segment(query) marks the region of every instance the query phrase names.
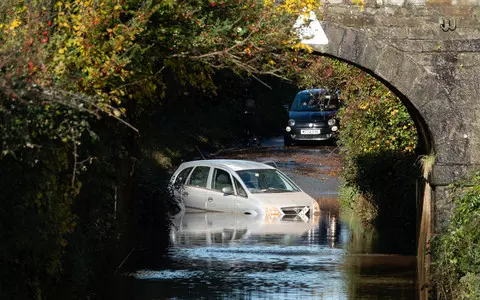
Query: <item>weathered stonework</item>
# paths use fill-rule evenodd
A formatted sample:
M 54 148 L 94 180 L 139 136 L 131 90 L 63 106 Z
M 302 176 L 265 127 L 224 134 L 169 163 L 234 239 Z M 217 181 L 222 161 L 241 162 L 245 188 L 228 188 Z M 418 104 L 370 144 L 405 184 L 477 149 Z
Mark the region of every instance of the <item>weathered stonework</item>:
M 435 201 L 433 209 L 433 221 L 434 227 L 439 231 L 446 227 L 453 213 L 453 206 L 451 202 L 451 189 L 447 186 L 439 186 L 434 189 L 433 193 L 433 197 Z
M 447 186 L 455 181 L 471 174 L 474 169 L 480 167 L 480 0 L 367 0 L 364 7 L 352 4 L 351 0 L 326 0 L 318 15 L 322 16 L 322 26 L 329 41 L 327 45 L 314 46 L 315 50 L 350 62 L 367 70 L 390 86 L 397 93 L 407 106 L 420 132 L 421 137 L 428 151 L 435 151 L 437 158 L 431 182 L 434 192 L 434 214 L 435 224 L 439 226 L 443 220 L 448 220 L 452 205 L 447 201 Z

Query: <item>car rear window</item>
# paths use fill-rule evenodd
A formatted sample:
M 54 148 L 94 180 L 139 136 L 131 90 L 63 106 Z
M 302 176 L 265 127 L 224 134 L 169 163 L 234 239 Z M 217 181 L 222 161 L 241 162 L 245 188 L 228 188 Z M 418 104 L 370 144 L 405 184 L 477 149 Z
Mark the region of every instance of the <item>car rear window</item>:
M 188 167 L 180 172 L 177 176 L 175 180 L 174 185 L 175 188 L 179 188 L 185 184 L 188 177 L 188 176 L 193 168 L 194 167 Z

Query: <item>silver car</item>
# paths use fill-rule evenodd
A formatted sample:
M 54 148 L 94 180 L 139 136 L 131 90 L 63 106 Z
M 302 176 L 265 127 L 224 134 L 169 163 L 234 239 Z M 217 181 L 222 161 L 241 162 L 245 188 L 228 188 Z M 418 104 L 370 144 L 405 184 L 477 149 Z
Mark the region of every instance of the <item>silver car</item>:
M 175 199 L 183 209 L 189 212 L 198 212 L 202 211 L 213 212 L 223 212 L 250 215 L 258 215 L 279 218 L 295 218 L 310 217 L 320 212 L 318 202 L 301 190 L 289 177 L 273 166 L 257 162 L 241 160 L 214 159 L 216 160 L 201 160 L 182 163 L 172 176 L 169 186 Z

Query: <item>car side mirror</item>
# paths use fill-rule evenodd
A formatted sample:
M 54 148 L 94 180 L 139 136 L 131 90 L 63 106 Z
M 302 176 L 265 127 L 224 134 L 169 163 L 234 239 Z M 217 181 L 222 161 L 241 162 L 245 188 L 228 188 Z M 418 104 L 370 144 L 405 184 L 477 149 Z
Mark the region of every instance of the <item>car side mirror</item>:
M 283 105 L 283 107 L 288 113 L 290 108 L 291 107 L 287 104 L 284 104 L 286 105 Z
M 234 194 L 234 192 L 232 188 L 233 187 L 225 187 L 223 188 L 222 189 L 222 193 L 225 195 L 230 195 Z

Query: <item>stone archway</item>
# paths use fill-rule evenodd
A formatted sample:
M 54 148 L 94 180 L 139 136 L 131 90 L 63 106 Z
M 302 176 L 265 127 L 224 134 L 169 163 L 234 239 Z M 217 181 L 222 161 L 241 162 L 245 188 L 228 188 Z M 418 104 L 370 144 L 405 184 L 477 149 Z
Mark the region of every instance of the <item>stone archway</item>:
M 322 27 L 328 39 L 328 45 L 312 45 L 313 50 L 321 54 L 331 56 L 358 66 L 379 79 L 392 89 L 402 100 L 409 110 L 415 122 L 426 153 L 433 151 L 437 156 L 430 183 L 434 189 L 433 202 L 433 210 L 434 228 L 438 228 L 443 221 L 448 220 L 451 209 L 451 205 L 447 201 L 448 195 L 447 186 L 455 180 L 463 177 L 469 174 L 480 158 L 475 156 L 477 150 L 475 144 L 471 145 L 471 138 L 475 138 L 475 131 L 467 124 L 472 121 L 472 112 L 459 101 L 458 96 L 454 100 L 453 91 L 457 87 L 455 83 L 419 63 L 417 57 L 409 53 L 394 47 L 386 41 L 377 39 L 366 31 L 357 29 L 332 22 L 324 21 Z
M 362 69 L 377 78 L 390 88 L 403 102 L 409 110 L 410 114 L 416 125 L 423 154 L 427 154 L 436 151 L 437 145 L 442 152 L 441 141 L 446 133 L 442 124 L 448 121 L 447 116 L 438 114 L 438 110 L 432 109 L 432 105 L 438 105 L 437 100 L 442 99 L 448 104 L 448 95 L 434 76 L 407 54 L 391 46 L 385 42 L 367 36 L 363 31 L 329 22 L 323 22 L 322 27 L 328 40 L 326 45 L 312 45 L 314 51 L 345 61 Z M 432 229 L 432 208 L 431 189 L 427 182 L 425 189 L 425 194 L 418 208 L 421 214 L 418 225 L 417 250 L 419 279 L 422 286 L 428 279 L 430 259 L 426 252 L 427 242 L 430 238 Z M 442 159 L 448 159 L 448 153 L 439 152 Z
M 413 58 L 381 41 L 375 40 L 365 35 L 362 31 L 328 22 L 323 22 L 323 27 L 329 41 L 328 45 L 311 45 L 316 52 L 343 60 L 359 67 L 378 78 L 393 90 L 402 100 L 409 109 L 416 124 L 422 139 L 428 146 L 426 151 L 437 151 L 437 140 L 442 140 L 442 130 L 437 125 L 443 116 L 435 116 L 429 108 L 439 99 L 448 97 L 434 76 L 430 74 L 424 67 L 415 62 Z

